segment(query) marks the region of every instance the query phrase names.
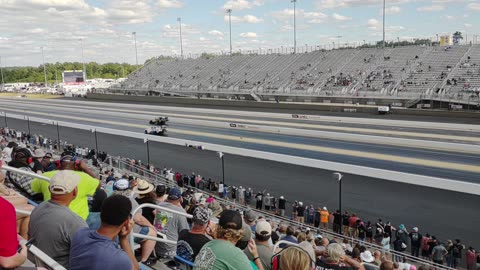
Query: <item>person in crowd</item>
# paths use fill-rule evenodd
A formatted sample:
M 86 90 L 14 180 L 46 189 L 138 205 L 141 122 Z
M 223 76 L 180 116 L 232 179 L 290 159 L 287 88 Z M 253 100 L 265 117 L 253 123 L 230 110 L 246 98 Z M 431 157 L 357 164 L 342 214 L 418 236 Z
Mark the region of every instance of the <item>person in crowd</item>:
M 305 223 L 305 216 L 306 208 L 303 204 L 303 202 L 299 202 L 298 205 L 298 207 L 296 209 L 297 221 L 302 224 Z
M 367 250 L 365 251 L 360 253 L 360 258 L 362 263 L 368 263 L 370 264 L 374 262 L 375 260 L 374 256 L 372 255 L 371 251 Z
M 418 228 L 416 227 L 415 226 L 409 234 L 411 250 L 411 255 L 417 257 L 419 257 L 420 253 L 420 250 L 422 242 L 422 235 L 418 232 Z
M 166 201 L 168 196 L 168 192 L 166 186 L 162 184 L 160 184 L 155 187 L 156 199 L 155 197 L 156 204 Z
M 43 172 L 47 172 L 55 170 L 56 168 L 55 164 L 52 161 L 53 156 L 52 153 L 48 152 L 44 155 L 44 156 L 41 161 L 42 169 L 43 167 Z
M 36 173 L 38 174 L 42 174 L 44 171 L 42 163 L 42 159 L 43 159 L 45 155 L 45 151 L 41 149 L 36 149 L 33 153 L 32 155 L 33 159 L 33 166 L 32 170 Z
M 303 248 L 299 246 L 290 246 L 275 255 L 274 254 L 273 263 L 273 269 L 280 269 L 303 270 L 309 270 L 313 269 L 311 264 L 315 265 L 315 262 L 312 262 L 312 259 L 308 251 Z
M 448 253 L 447 249 L 439 242 L 441 241 L 437 241 L 436 244 L 431 253 L 433 262 L 438 264 L 443 265 L 444 264 L 444 260 L 446 256 Z
M 97 189 L 93 196 L 89 213 L 89 215 L 86 221 L 90 229 L 91 229 L 95 230 L 99 228 L 101 224 L 100 213 L 101 215 L 101 208 L 105 199 L 108 197 L 107 193 L 102 189 Z
M 26 261 L 27 257 L 27 248 L 22 240 L 19 243 L 19 237 L 17 234 L 16 215 L 14 206 L 9 202 L 1 197 L 0 198 L 0 268 L 5 269 L 15 268 L 20 266 Z M 19 253 L 17 250 L 19 245 L 21 249 Z M 1 163 L 0 166 L 1 169 Z
M 244 224 L 245 222 L 248 226 L 251 232 L 255 231 L 256 227 L 257 216 L 254 211 L 250 210 L 246 210 L 244 213 Z
M 285 200 L 284 196 L 280 196 L 278 202 L 278 211 L 279 215 L 283 217 L 284 215 L 285 217 L 286 202 L 286 198 Z
M 72 171 L 68 170 L 64 170 L 57 173 L 51 178 L 49 188 L 51 199 L 42 203 L 32 211 L 29 226 L 29 239 L 33 239 L 33 244 L 44 252 L 53 259 L 69 270 L 69 261 L 71 242 L 73 236 L 79 229 L 88 227 L 84 219 L 69 209 L 69 206 L 76 197 L 78 193 L 78 186 L 81 180 L 80 176 Z
M 269 222 L 260 219 L 257 223 L 255 233 L 255 241 L 257 248 L 259 259 L 263 266 L 264 270 L 272 270 L 271 263 L 271 259 L 273 255 L 273 251 L 271 246 L 269 244 L 271 238 L 272 232 L 272 228 Z M 251 262 L 255 258 L 251 252 L 247 249 L 245 249 L 244 252 L 247 256 Z
M 195 270 L 220 270 L 225 269 L 248 270 L 252 270 L 251 264 L 246 255 L 238 248 L 234 246 L 242 237 L 243 232 L 242 227 L 242 218 L 239 212 L 234 210 L 224 210 L 220 216 L 216 232 L 216 239 L 209 242 L 203 246 L 195 260 Z M 254 257 L 253 262 L 257 267 L 258 269 L 263 270 L 263 268 L 254 240 L 249 240 L 248 249 Z
M 455 268 L 457 268 L 461 260 L 462 256 L 462 252 L 465 247 L 461 243 L 460 239 L 455 239 L 455 243 L 452 245 L 450 249 L 448 249 L 451 259 L 450 267 Z
M 160 232 L 166 234 L 168 240 L 178 241 L 179 233 L 184 230 L 189 228 L 189 226 L 186 217 L 177 214 L 173 214 L 170 212 L 160 210 L 156 210 L 155 225 L 156 229 Z M 181 206 L 183 201 L 182 192 L 177 188 L 172 188 L 169 193 L 166 201 L 158 204 L 160 206 L 182 213 L 187 213 Z M 176 254 L 177 248 L 174 244 L 170 244 L 158 242 L 155 248 L 156 254 L 159 258 L 169 259 L 173 259 Z
M 408 247 L 409 234 L 405 226 L 406 225 L 400 224 L 398 228 L 395 233 L 396 238 L 400 238 L 401 241 Z
M 133 231 L 134 223 L 130 216 L 132 209 L 132 205 L 130 199 L 120 195 L 112 195 L 104 201 L 101 210 L 101 226 L 96 230 L 84 228 L 75 233 L 72 239 L 70 254 L 70 270 L 77 270 L 88 269 L 95 270 L 140 269 L 129 242 L 128 235 Z M 120 248 L 115 242 L 118 236 Z
M 476 252 L 474 248 L 470 246 L 466 252 L 466 260 L 467 270 L 477 270 L 475 267 L 476 262 L 475 258 L 476 256 Z
M 7 146 L 3 149 L 1 155 L 1 159 L 8 163 L 12 161 L 12 155 L 13 149 L 17 148 L 18 146 L 19 145 L 15 142 L 11 141 L 12 142 L 8 142 Z
M 33 177 L 18 173 L 9 171 L 8 170 L 5 184 L 6 183 L 7 187 L 12 188 L 20 194 L 36 202 L 41 202 L 43 199 L 41 195 L 31 187 L 33 181 Z M 31 153 L 29 149 L 25 148 L 14 148 L 12 154 L 11 161 L 7 164 L 12 167 L 17 168 L 23 171 L 32 173 L 33 172 L 30 166 L 33 162 L 33 158 Z
M 391 261 L 385 260 L 381 263 L 380 268 L 380 270 L 394 270 L 394 263 Z
M 324 206 L 320 212 L 320 219 L 321 227 L 324 229 L 328 230 L 328 223 L 330 214 L 327 209 L 328 208 Z
M 374 261 L 372 263 L 373 265 L 380 266 L 382 262 L 382 252 L 381 252 L 378 250 L 376 250 L 373 255 L 374 257 Z
M 140 179 L 139 181 L 138 179 L 138 183 L 133 189 L 133 193 L 134 191 L 137 195 L 136 200 L 139 205 L 142 204 L 148 203 L 149 204 L 155 204 L 156 200 L 155 199 L 156 196 L 154 190 L 154 185 L 146 181 L 147 180 Z M 155 216 L 154 211 L 155 209 L 150 207 L 146 207 L 142 209 L 142 214 L 152 225 L 154 222 Z
M 383 240 L 382 238 L 381 244 L 383 248 L 384 252 L 386 252 L 386 253 L 390 251 L 390 246 L 391 238 L 389 233 L 385 232 L 384 235 Z
M 89 217 L 88 197 L 89 197 L 94 195 L 97 189 L 101 187 L 99 180 L 90 176 L 91 175 L 75 169 L 78 165 L 76 157 L 69 154 L 69 152 L 65 152 L 61 158 L 59 164 L 59 169 L 54 171 L 46 172 L 42 175 L 51 178 L 57 174 L 65 170 L 72 171 L 81 178 L 78 184 L 78 190 L 75 198 L 69 206 L 71 210 L 77 214 L 85 220 Z M 32 182 L 31 187 L 34 192 L 42 192 L 44 200 L 49 200 L 51 196 L 49 185 L 49 182 L 38 178 L 35 178 Z
M 357 214 L 353 213 L 348 220 L 349 224 L 348 223 L 349 228 L 348 232 L 348 236 L 353 237 L 357 237 L 357 221 L 360 219 L 355 215 Z
M 131 213 L 134 223 L 133 232 L 136 233 L 153 237 L 157 235 L 155 227 L 142 215 L 140 211 L 134 213 L 135 209 L 137 209 L 139 205 L 133 197 L 133 192 L 129 188 L 129 183 L 127 179 L 121 178 L 115 182 L 115 188 L 114 195 L 121 195 L 126 197 L 130 200 L 132 205 L 132 209 Z M 147 240 L 142 238 L 134 237 L 134 242 L 141 245 L 141 263 L 147 266 L 151 266 L 155 263 L 154 259 L 150 257 L 155 247 L 156 242 L 153 240 Z
M 186 260 L 193 262 L 199 252 L 203 246 L 211 240 L 207 235 L 208 235 L 210 227 L 210 220 L 212 217 L 212 211 L 208 208 L 202 207 L 198 207 L 193 211 L 192 226 L 190 230 L 186 229 L 181 231 L 178 238 L 177 245 L 177 249 L 176 254 Z
M 350 215 L 348 211 L 344 211 L 344 214 L 342 216 L 343 234 L 343 235 L 348 236 L 349 234 L 349 220 L 351 216 Z
M 288 226 L 286 229 L 286 235 L 279 240 L 281 240 L 288 241 L 297 244 L 298 242 L 297 238 L 294 236 L 295 230 L 292 226 Z M 280 244 L 280 248 L 284 248 L 287 246 L 284 244 Z
M 371 222 L 372 221 L 367 221 L 367 223 L 365 227 L 366 227 L 366 238 L 367 242 L 372 243 L 373 241 L 373 226 Z
M 429 234 L 427 232 L 422 238 L 422 242 L 421 246 L 422 252 L 422 258 L 426 260 L 428 260 L 430 259 L 430 255 L 431 253 L 429 251 L 429 243 L 431 239 Z
M 353 269 L 361 270 L 365 270 L 363 265 L 357 261 L 345 255 L 345 253 L 341 245 L 336 243 L 328 244 L 327 250 L 323 252 L 323 256 L 321 260 L 317 260 L 316 265 L 320 267 L 325 270 L 330 270 L 328 269 L 337 270 L 355 270 Z
M 263 193 L 259 191 L 255 196 L 256 202 L 256 209 L 258 210 L 262 210 L 263 204 Z

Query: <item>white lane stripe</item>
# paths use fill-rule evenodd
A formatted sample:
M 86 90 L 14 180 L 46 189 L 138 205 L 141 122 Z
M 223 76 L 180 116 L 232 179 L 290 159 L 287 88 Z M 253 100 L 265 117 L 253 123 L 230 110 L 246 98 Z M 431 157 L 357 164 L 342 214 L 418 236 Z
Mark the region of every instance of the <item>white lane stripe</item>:
M 121 103 L 121 107 L 126 107 L 144 109 L 162 110 L 184 112 L 221 114 L 226 115 L 261 117 L 280 119 L 282 120 L 289 119 L 295 119 L 319 122 L 347 123 L 354 124 L 363 124 L 388 126 L 417 128 L 428 129 L 451 130 L 476 132 L 480 132 L 480 125 L 468 124 L 462 124 L 435 122 L 401 120 L 380 119 L 376 118 L 364 118 L 325 116 L 300 114 L 298 118 L 292 118 L 292 114 L 241 111 L 229 110 L 182 107 L 164 106 L 158 106 L 138 104 L 133 104 Z M 110 107 L 115 106 L 114 103 L 104 102 L 77 101 L 75 100 L 58 100 L 50 99 L 45 101 L 45 103 L 59 103 L 82 104 L 97 105 Z
M 224 153 L 285 163 L 339 172 L 356 175 L 409 184 L 447 190 L 471 194 L 480 195 L 480 184 L 449 179 L 426 176 L 395 171 L 380 169 L 348 164 L 320 160 L 260 151 L 207 143 L 197 141 L 147 135 L 127 131 L 73 123 L 68 122 L 58 121 L 59 125 L 62 126 L 87 130 L 94 128 L 99 132 L 109 134 L 134 138 L 141 140 L 146 139 L 162 143 L 167 143 L 182 146 L 186 144 L 191 145 L 202 145 L 208 151 L 220 151 Z M 29 120 L 44 123 L 51 123 L 51 120 L 34 117 Z M 24 120 L 23 115 L 11 115 L 12 118 L 20 119 Z

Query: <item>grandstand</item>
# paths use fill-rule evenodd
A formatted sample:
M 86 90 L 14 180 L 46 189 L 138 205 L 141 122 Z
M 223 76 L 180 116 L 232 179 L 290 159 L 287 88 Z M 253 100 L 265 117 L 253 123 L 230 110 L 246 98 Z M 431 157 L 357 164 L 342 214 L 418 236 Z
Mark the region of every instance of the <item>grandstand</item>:
M 324 98 L 340 97 L 361 100 L 382 100 L 406 102 L 402 106 L 412 107 L 422 99 L 446 100 L 461 104 L 475 104 L 479 102 L 478 93 L 480 89 L 480 45 L 457 45 L 455 46 L 411 46 L 388 48 L 346 48 L 331 50 L 320 50 L 298 54 L 281 54 L 218 56 L 207 59 L 205 58 L 180 60 L 152 60 L 143 67 L 130 75 L 126 81 L 121 84 L 120 88 L 110 88 L 110 92 L 135 94 L 195 96 L 203 98 L 221 98 L 263 101 L 282 101 L 323 102 Z

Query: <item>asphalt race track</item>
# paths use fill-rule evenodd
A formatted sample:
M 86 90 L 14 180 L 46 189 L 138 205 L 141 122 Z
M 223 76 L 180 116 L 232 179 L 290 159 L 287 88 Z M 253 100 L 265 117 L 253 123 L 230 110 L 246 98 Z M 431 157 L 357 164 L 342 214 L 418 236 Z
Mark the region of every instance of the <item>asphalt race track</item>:
M 475 169 L 480 163 L 480 155 L 471 153 L 457 153 L 428 149 L 418 149 L 386 145 L 368 144 L 360 142 L 290 136 L 180 124 L 171 121 L 169 135 L 173 137 L 242 147 L 340 162 L 473 182 L 480 182 L 480 175 Z M 476 224 L 480 224 L 479 196 L 399 183 L 353 175 L 345 175 L 342 186 L 343 208 L 356 213 L 363 218 L 375 222 L 377 217 L 398 224 L 403 223 L 409 228 L 416 226 L 420 228 L 420 232 L 434 234 L 442 240 L 460 238 L 467 244 L 478 245 L 480 238 Z M 276 196 L 284 195 L 290 201 L 296 200 L 303 201 L 305 205 L 326 206 L 332 211 L 338 204 L 338 184 L 331 177 L 331 171 L 317 169 L 233 155 L 225 155 L 225 182 L 230 185 L 251 187 L 255 190 L 264 190 Z M 0 111 L 37 117 L 142 132 L 146 122 L 143 118 L 102 115 L 92 107 L 106 111 L 125 110 L 129 106 L 107 105 L 97 102 L 77 104 L 85 109 L 79 112 L 74 103 L 58 100 L 52 101 L 28 100 L 32 103 L 46 106 L 36 106 L 17 101 L 0 100 Z M 214 152 L 154 142 L 150 141 L 150 160 L 157 166 L 166 166 L 185 173 L 193 172 L 212 179 L 221 180 L 221 162 Z M 349 155 L 312 151 L 258 143 L 246 143 L 236 140 L 213 137 L 207 134 L 216 134 L 220 136 L 250 137 L 260 140 L 269 140 L 285 144 L 289 143 L 331 147 L 340 151 L 351 150 L 367 153 L 396 155 L 400 157 L 413 157 L 425 160 L 434 160 L 452 164 L 451 168 L 436 168 L 421 164 L 407 164 L 373 158 L 360 158 Z M 448 137 L 431 139 L 452 142 L 465 142 L 470 138 L 474 138 L 469 143 L 477 145 L 478 135 L 458 130 L 431 130 L 418 128 L 377 126 L 352 123 L 335 123 L 329 122 L 319 129 L 332 127 L 347 128 L 337 132 L 352 132 L 348 128 L 370 129 L 373 134 L 376 129 L 389 130 L 393 133 L 400 131 L 407 134 L 399 133 L 398 137 L 407 136 L 416 139 L 415 133 L 440 134 Z M 99 149 L 113 155 L 120 155 L 147 161 L 146 146 L 142 140 L 98 133 Z M 60 136 L 62 140 L 78 145 L 93 147 L 95 143 L 93 134 L 89 131 L 60 127 Z M 29 122 L 32 133 L 42 134 L 52 138 L 58 137 L 55 126 Z M 27 131 L 27 121 L 8 118 L 8 127 Z M 211 113 L 199 114 L 195 116 L 240 118 L 238 116 L 216 115 Z M 160 108 L 161 113 L 181 114 L 181 112 Z M 157 111 L 147 106 L 144 110 L 156 115 Z M 115 122 L 110 124 L 94 122 L 98 119 Z M 72 120 L 67 117 L 89 118 L 86 120 Z M 273 126 L 276 120 L 264 118 L 259 120 L 271 121 Z M 474 170 L 462 169 L 462 165 L 468 165 Z M 192 132 L 202 132 L 208 135 L 196 135 Z M 244 119 L 259 119 L 252 117 L 244 117 Z M 46 116 L 37 113 L 51 113 Z M 4 120 L 0 119 L 2 127 Z M 455 137 L 465 138 L 459 140 Z

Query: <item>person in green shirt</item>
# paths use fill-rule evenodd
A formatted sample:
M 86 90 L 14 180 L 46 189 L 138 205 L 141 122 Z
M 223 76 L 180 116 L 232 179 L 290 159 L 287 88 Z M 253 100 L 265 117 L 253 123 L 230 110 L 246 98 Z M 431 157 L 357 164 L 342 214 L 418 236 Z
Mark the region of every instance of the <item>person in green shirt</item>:
M 259 256 L 255 242 L 252 240 L 249 241 L 248 248 L 249 252 L 254 256 L 253 262 L 253 266 L 243 251 L 236 247 L 235 244 L 241 239 L 243 234 L 242 225 L 242 218 L 239 212 L 234 210 L 226 210 L 221 213 L 216 231 L 216 239 L 209 242 L 204 245 L 196 257 L 195 262 L 194 270 L 250 270 L 255 269 L 264 270 L 261 262 Z
M 96 190 L 100 187 L 100 183 L 98 179 L 92 177 L 88 174 L 81 171 L 75 170 L 76 166 L 75 157 L 71 155 L 63 155 L 60 161 L 60 170 L 56 170 L 45 173 L 41 175 L 51 178 L 55 175 L 62 170 L 72 170 L 76 174 L 80 176 L 80 181 L 78 185 L 78 192 L 77 197 L 73 200 L 69 206 L 70 209 L 85 220 L 86 220 L 89 214 L 88 200 L 87 197 L 89 196 L 93 196 Z M 51 196 L 49 189 L 49 182 L 41 179 L 35 178 L 32 182 L 31 189 L 36 192 L 42 192 L 44 201 L 50 200 Z

